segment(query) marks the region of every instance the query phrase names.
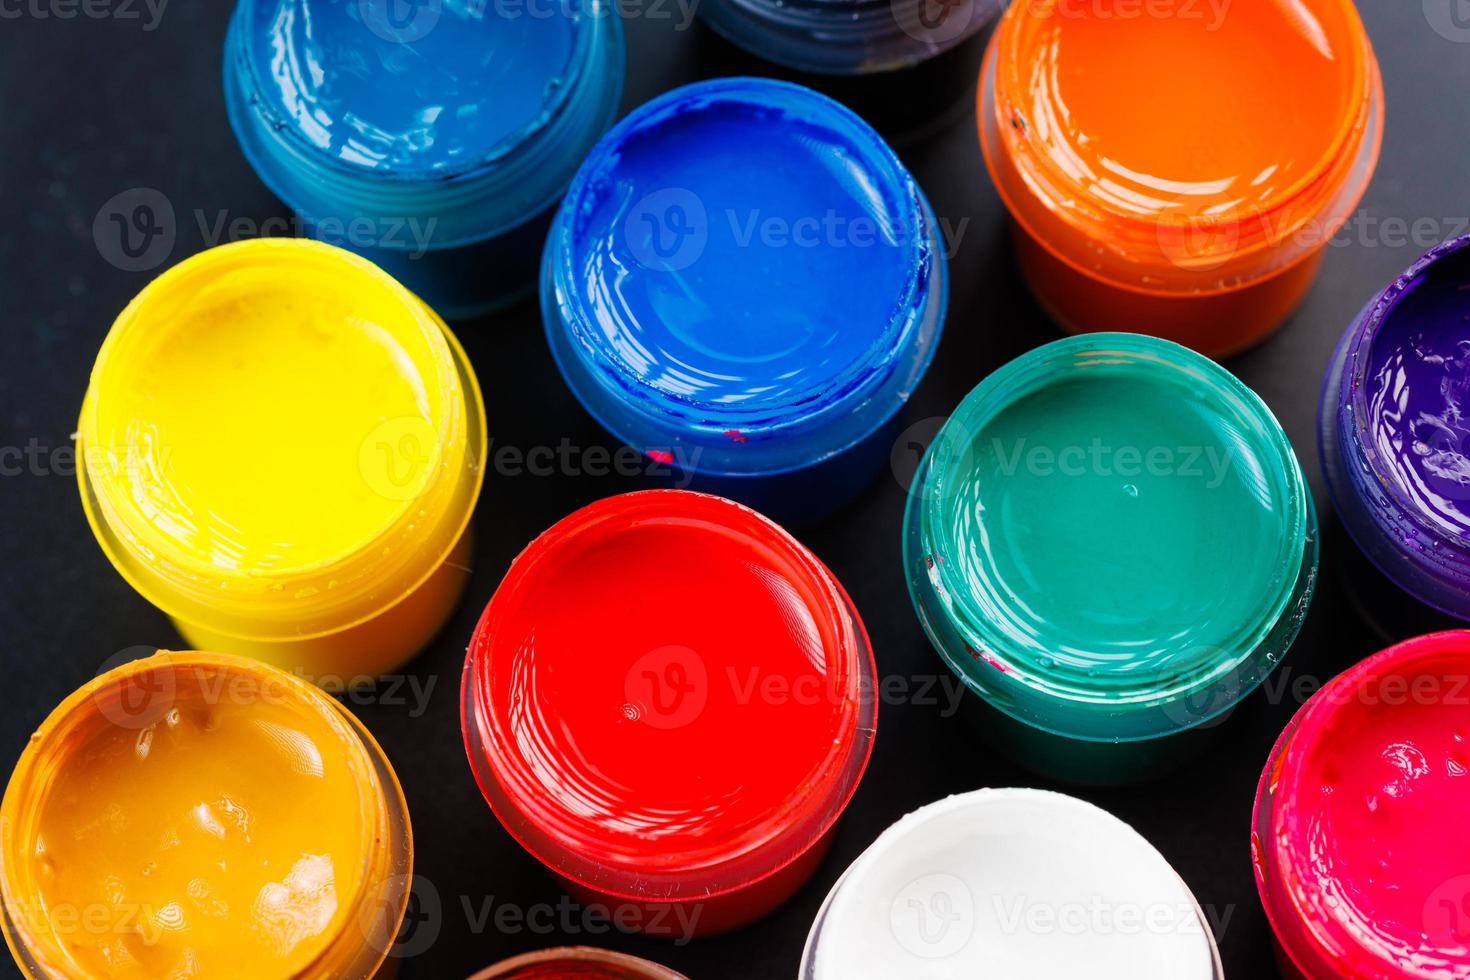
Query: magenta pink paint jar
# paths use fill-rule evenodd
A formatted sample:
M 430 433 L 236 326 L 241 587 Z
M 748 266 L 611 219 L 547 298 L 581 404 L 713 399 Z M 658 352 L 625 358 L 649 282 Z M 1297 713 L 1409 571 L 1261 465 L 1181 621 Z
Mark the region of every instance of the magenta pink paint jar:
M 1456 630 L 1410 639 L 1376 654 L 1331 681 L 1299 710 L 1275 746 L 1256 793 L 1252 848 L 1256 884 L 1274 933 L 1283 974 L 1292 980 L 1396 980 L 1403 977 L 1436 980 L 1470 977 L 1470 835 L 1465 828 L 1470 802 L 1470 631 Z

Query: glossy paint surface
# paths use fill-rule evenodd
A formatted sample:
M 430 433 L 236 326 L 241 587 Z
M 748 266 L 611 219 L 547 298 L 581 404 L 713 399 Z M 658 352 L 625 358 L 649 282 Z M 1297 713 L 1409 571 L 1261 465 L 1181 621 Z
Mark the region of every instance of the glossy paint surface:
M 759 80 L 725 80 L 674 92 L 636 111 L 599 146 L 574 187 L 569 262 L 591 320 L 582 339 L 634 397 L 656 398 L 666 411 L 696 420 L 770 421 L 812 410 L 892 368 L 882 362 L 909 335 L 916 292 L 924 285 L 930 244 L 916 188 L 881 139 L 846 110 L 806 89 Z
M 1344 28 L 1344 17 L 1336 0 L 1264 0 L 1260 3 L 1180 6 L 1168 16 L 1129 15 L 1125 2 L 1106 0 L 1079 13 L 1060 3 L 1046 13 L 1023 10 L 1017 29 L 1031 58 L 1015 67 L 1018 86 L 1012 106 L 1035 150 L 1078 185 L 1091 204 L 1120 215 L 1148 218 L 1175 212 L 1193 216 L 1244 214 L 1274 203 L 1294 190 L 1331 154 L 1352 111 L 1357 36 Z
M 1470 539 L 1470 251 L 1459 249 L 1418 270 L 1390 299 L 1371 342 L 1363 394 L 1368 409 L 1365 438 L 1371 439 L 1379 460 L 1398 490 L 1431 527 L 1456 539 Z
M 272 114 L 286 121 L 306 143 L 345 164 L 363 169 L 421 176 L 462 170 L 498 155 L 547 118 L 562 96 L 576 46 L 580 20 L 575 4 L 517 8 L 513 17 L 499 5 L 456 0 L 401 8 L 391 2 L 338 0 L 250 0 L 251 60 Z
M 349 928 L 377 860 L 370 855 L 380 824 L 381 792 L 362 744 L 330 699 L 284 675 L 242 660 L 202 659 L 174 664 L 167 654 L 142 662 L 112 688 L 95 693 L 84 717 L 63 716 L 58 754 L 41 762 L 50 777 L 10 791 L 29 794 L 31 810 L 10 810 L 34 832 L 25 874 L 74 975 L 119 977 L 298 975 L 327 960 L 329 947 Z M 37 739 L 50 739 L 54 721 L 46 722 Z
M 299 246 L 295 251 L 247 248 L 203 254 L 187 273 L 159 281 L 135 302 L 132 329 L 114 334 L 93 376 L 94 415 L 89 433 L 104 464 L 92 471 L 142 521 L 157 547 L 174 558 L 227 575 L 288 571 L 337 559 L 359 548 L 393 522 L 433 474 L 434 430 L 446 408 L 446 393 L 438 390 L 434 362 L 445 341 L 425 331 L 404 299 L 322 247 Z M 427 465 L 401 467 L 402 486 L 389 481 L 380 442 L 396 460 L 397 438 L 416 438 Z
M 1121 334 L 1115 350 L 1104 335 L 1065 348 L 1050 366 L 1019 379 L 1020 368 L 1003 369 L 973 393 L 940 443 L 931 488 L 937 546 L 930 573 L 986 626 L 987 636 L 975 645 L 1078 690 L 1166 689 L 1179 679 L 1243 657 L 1280 613 L 1302 563 L 1301 515 L 1278 427 L 1251 394 L 1209 362 L 1166 344 L 1140 349 Z
M 663 870 L 688 869 L 729 859 L 768 842 L 773 828 L 832 778 L 832 759 L 850 751 L 855 678 L 851 672 L 851 625 L 832 621 L 830 607 L 809 567 L 750 513 L 717 498 L 667 491 L 608 499 L 566 520 L 570 533 L 548 532 L 518 563 L 493 600 L 471 655 L 489 657 L 488 701 L 516 756 L 498 763 L 526 782 L 524 805 L 583 853 L 610 864 Z
M 1313 978 L 1340 971 L 1362 977 L 1452 977 L 1470 972 L 1470 933 L 1465 916 L 1470 889 L 1470 843 L 1462 826 L 1470 801 L 1470 632 L 1454 631 L 1409 640 L 1376 655 L 1333 681 L 1306 704 L 1281 740 L 1263 777 L 1257 804 L 1257 874 L 1267 908 L 1288 952 Z

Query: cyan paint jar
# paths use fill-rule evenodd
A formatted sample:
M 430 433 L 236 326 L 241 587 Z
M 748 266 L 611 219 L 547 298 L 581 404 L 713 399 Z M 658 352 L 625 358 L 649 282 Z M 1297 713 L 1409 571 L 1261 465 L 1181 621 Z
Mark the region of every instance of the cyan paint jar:
M 1030 768 L 1078 783 L 1118 783 L 1152 777 L 1185 760 L 1213 723 L 1272 672 L 1300 631 L 1314 588 L 1317 565 L 1316 521 L 1308 487 L 1285 433 L 1260 398 L 1213 361 L 1170 342 L 1131 334 L 1095 334 L 1054 342 L 1004 365 L 966 397 L 925 455 L 907 508 L 904 557 L 911 596 L 925 630 L 946 663 L 976 696 L 976 710 L 995 746 Z
M 548 338 L 562 374 L 581 403 L 611 434 L 676 469 L 681 483 L 740 500 L 784 521 L 817 517 L 860 492 L 887 462 L 901 410 L 932 358 L 947 303 L 947 268 L 932 210 L 915 182 L 883 140 L 850 110 L 808 89 L 772 80 L 736 78 L 703 82 L 667 93 L 630 113 L 594 148 L 569 190 L 547 240 L 542 277 L 542 306 Z
M 229 117 L 240 144 L 259 177 L 298 215 L 302 232 L 369 257 L 445 316 L 463 317 L 491 311 L 527 295 L 535 282 L 535 262 L 550 214 L 588 148 L 608 128 L 619 102 L 625 62 L 622 25 L 608 0 L 565 0 L 553 5 L 419 4 L 405 20 L 388 0 L 239 0 L 226 41 L 224 80 Z
M 1413 598 L 1459 620 L 1470 620 L 1470 420 L 1465 415 L 1470 406 L 1470 240 L 1470 235 L 1435 247 L 1369 302 L 1343 335 L 1327 373 L 1319 413 L 1319 447 L 1329 492 L 1342 524 L 1375 567 Z

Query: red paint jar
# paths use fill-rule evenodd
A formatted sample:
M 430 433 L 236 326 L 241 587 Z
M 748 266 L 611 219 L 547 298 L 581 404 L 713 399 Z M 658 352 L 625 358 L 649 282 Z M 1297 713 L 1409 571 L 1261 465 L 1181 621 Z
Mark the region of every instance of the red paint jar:
M 467 752 L 481 790 L 506 829 L 583 903 L 606 905 L 619 927 L 682 939 L 733 929 L 769 912 L 797 890 L 817 866 L 869 759 L 876 721 L 875 668 L 865 628 L 846 593 L 821 562 L 783 529 L 748 508 L 717 497 L 684 491 L 648 491 L 611 497 L 577 511 L 541 535 L 515 560 L 479 622 L 469 649 L 462 685 L 462 722 Z

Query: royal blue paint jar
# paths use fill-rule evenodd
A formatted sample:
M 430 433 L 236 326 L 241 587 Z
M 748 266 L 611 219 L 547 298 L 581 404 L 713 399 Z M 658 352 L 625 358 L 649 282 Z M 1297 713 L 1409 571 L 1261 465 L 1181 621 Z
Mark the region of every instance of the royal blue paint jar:
M 738 499 L 788 522 L 819 517 L 859 493 L 888 459 L 900 411 L 932 359 L 947 304 L 947 266 L 934 214 L 916 183 L 884 141 L 850 110 L 806 88 L 768 79 L 730 78 L 703 82 L 668 93 L 631 112 L 594 148 L 567 193 L 547 241 L 542 272 L 542 313 L 553 353 L 569 386 L 589 412 L 615 436 L 675 469 L 678 482 Z
M 535 262 L 552 212 L 586 151 L 610 125 L 619 101 L 625 66 L 623 29 L 610 0 L 556 0 L 551 4 L 441 3 L 402 6 L 390 0 L 239 0 L 226 40 L 224 79 L 229 118 L 241 146 L 258 175 L 298 216 L 302 233 L 348 248 L 378 263 L 446 317 L 464 317 L 492 311 L 527 295 L 535 282 Z
M 1376 569 L 1411 597 L 1455 619 L 1470 620 L 1470 240 L 1468 236 L 1436 246 L 1367 303 L 1340 339 L 1327 373 L 1318 418 L 1321 461 L 1334 508 L 1347 531 Z M 1370 620 L 1393 622 L 1405 619 L 1383 595 L 1357 587 Z

